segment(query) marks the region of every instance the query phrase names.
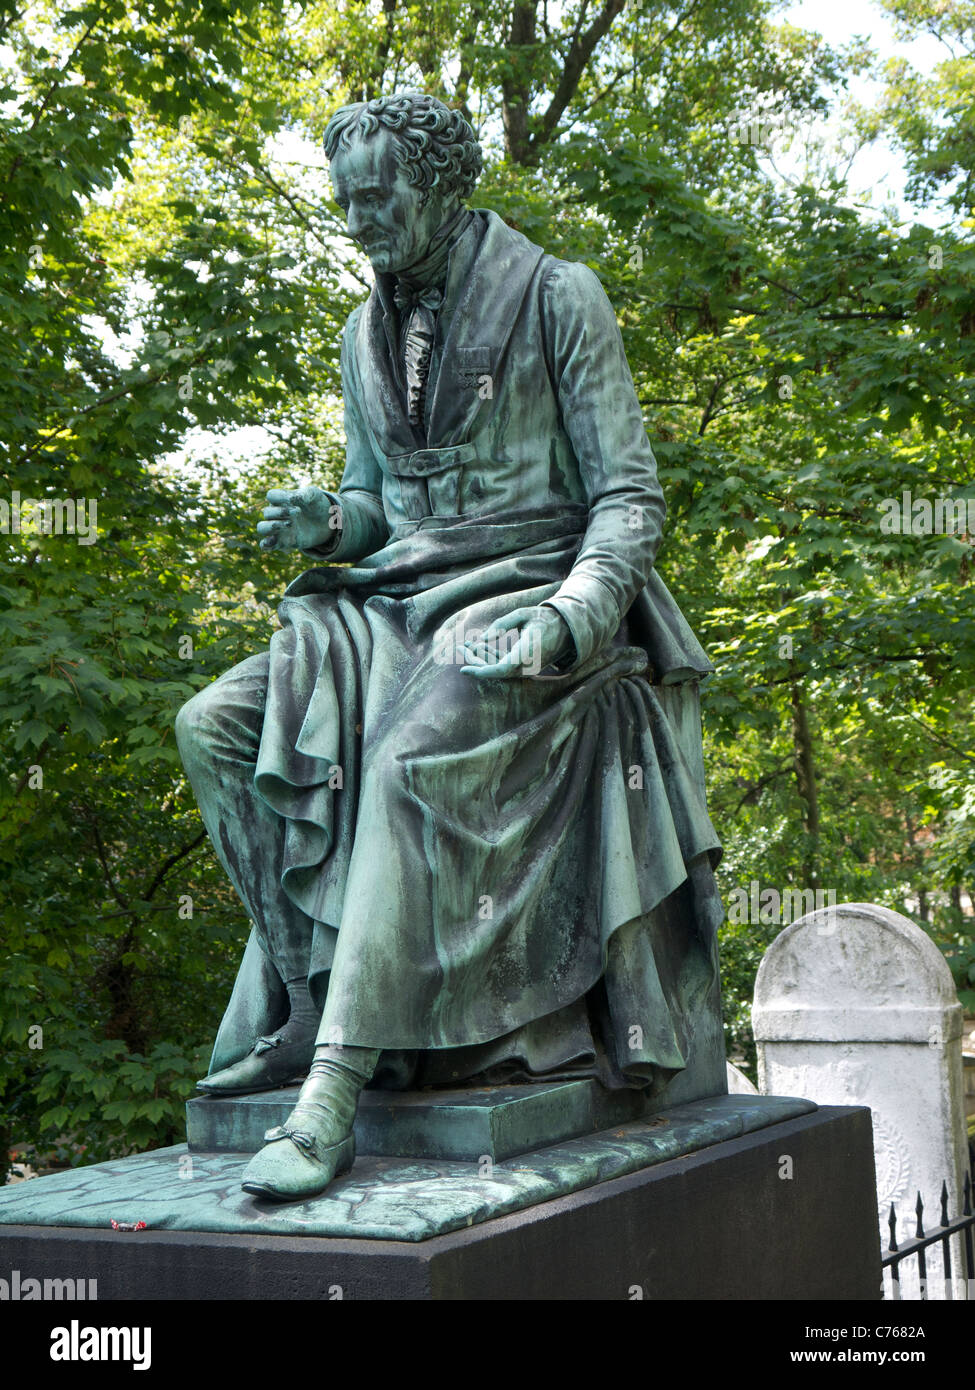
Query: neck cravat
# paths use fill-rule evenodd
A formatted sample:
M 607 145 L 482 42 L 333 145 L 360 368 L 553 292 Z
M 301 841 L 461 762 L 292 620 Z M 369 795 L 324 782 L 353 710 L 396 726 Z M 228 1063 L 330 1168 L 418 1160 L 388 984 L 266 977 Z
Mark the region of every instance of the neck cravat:
M 403 344 L 407 394 L 408 417 L 412 426 L 422 426 L 425 398 L 435 333 L 435 314 L 442 304 L 443 291 L 436 287 L 414 287 L 402 279 L 397 282 L 394 298 L 405 322 Z
M 442 305 L 450 252 L 474 219 L 474 214 L 462 205 L 446 220 L 420 258 L 402 271 L 395 285 L 394 298 L 403 326 L 401 341 L 406 376 L 408 416 L 412 426 L 422 428 L 424 407 L 436 328 L 436 314 Z

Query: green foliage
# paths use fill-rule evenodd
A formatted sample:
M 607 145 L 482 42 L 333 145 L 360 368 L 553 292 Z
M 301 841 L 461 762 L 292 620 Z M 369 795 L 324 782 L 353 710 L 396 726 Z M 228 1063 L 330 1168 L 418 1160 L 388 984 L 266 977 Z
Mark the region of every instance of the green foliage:
M 888 0 L 907 32 L 936 26 L 960 54 L 926 82 L 901 65 L 887 73 L 888 95 L 856 125 L 900 142 L 930 224 L 905 225 L 856 204 L 827 158 L 819 179 L 776 180 L 754 146 L 731 136 L 743 113 L 802 113 L 815 130 L 837 106 L 844 80 L 871 62 L 859 44 L 834 53 L 818 37 L 777 23 L 766 0 L 674 8 L 638 0 L 572 1 L 555 14 L 529 3 L 335 6 L 321 2 L 97 0 L 70 11 L 42 0 L 25 13 L 0 3 L 0 498 L 83 499 L 98 536 L 0 533 L 0 692 L 4 733 L 0 787 L 0 932 L 6 965 L 0 995 L 0 1159 L 14 1141 L 65 1163 L 173 1141 L 228 993 L 248 925 L 207 843 L 173 745 L 173 716 L 189 694 L 269 640 L 276 600 L 297 565 L 260 552 L 253 532 L 266 486 L 309 476 L 335 486 L 342 467 L 337 347 L 342 323 L 369 287 L 309 146 L 339 103 L 416 84 L 462 106 L 480 128 L 488 165 L 477 198 L 550 250 L 593 266 L 615 305 L 671 509 L 658 565 L 719 668 L 704 696 L 712 814 L 725 845 L 722 889 L 810 887 L 911 912 L 942 944 L 966 1003 L 975 1004 L 972 688 L 971 535 L 890 534 L 880 526 L 886 498 L 974 495 L 975 267 L 971 197 L 971 5 Z M 726 1024 L 731 1052 L 752 1059 L 748 1010 L 757 962 L 782 922 L 744 922 L 724 930 Z

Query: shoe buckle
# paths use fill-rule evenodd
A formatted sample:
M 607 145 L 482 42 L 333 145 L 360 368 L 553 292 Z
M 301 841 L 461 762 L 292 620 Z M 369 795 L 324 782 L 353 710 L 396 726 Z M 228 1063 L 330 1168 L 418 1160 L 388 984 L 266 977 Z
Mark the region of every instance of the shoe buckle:
M 268 1143 L 283 1139 L 290 1139 L 299 1149 L 318 1162 L 323 1163 L 322 1147 L 314 1136 L 302 1131 L 293 1129 L 287 1126 L 278 1126 L 266 1131 L 264 1135 L 264 1142 Z

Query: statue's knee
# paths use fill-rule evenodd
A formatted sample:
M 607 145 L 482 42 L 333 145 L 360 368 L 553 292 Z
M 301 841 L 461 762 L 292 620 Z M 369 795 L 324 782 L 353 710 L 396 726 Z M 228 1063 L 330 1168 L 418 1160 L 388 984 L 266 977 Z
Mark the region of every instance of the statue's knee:
M 212 702 L 208 695 L 208 691 L 204 690 L 191 697 L 178 711 L 174 726 L 177 745 L 184 761 L 206 748 L 212 739 L 215 730 L 211 707 Z

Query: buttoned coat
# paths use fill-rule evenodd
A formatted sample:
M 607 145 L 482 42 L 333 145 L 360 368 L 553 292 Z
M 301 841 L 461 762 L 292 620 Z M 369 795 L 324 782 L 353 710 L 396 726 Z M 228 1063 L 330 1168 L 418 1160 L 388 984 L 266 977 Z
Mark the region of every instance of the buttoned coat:
M 408 422 L 392 277 L 380 276 L 366 303 L 352 313 L 343 336 L 342 373 L 347 451 L 333 540 L 309 554 L 323 562 L 291 583 L 280 607 L 255 786 L 288 825 L 280 882 L 315 925 L 310 984 L 333 1036 L 409 1061 L 400 1084 L 448 1081 L 476 1075 L 598 1075 L 607 1085 L 661 1085 L 705 1049 L 713 1071 L 721 1048 L 714 934 L 722 915 L 712 873 L 721 851 L 705 807 L 696 682 L 711 666 L 653 566 L 666 509 L 615 316 L 593 270 L 549 256 L 490 212 L 475 212 L 451 252 L 421 426 Z M 575 648 L 560 665 L 507 681 L 478 681 L 460 671 L 462 639 L 521 605 L 553 605 L 564 617 Z M 252 943 L 217 1044 L 213 1067 L 242 1052 L 256 1020 L 252 999 L 264 993 L 268 1023 L 282 999 Z

